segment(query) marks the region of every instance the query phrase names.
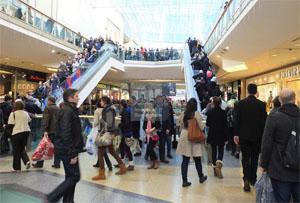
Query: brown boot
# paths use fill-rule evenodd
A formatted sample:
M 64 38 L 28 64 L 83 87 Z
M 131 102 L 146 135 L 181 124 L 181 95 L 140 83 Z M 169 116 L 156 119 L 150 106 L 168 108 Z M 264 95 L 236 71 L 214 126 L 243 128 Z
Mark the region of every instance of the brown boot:
M 155 160 L 154 165 L 154 169 L 158 169 L 159 167 L 159 161 L 157 160 Z
M 216 170 L 216 166 L 213 166 L 214 176 L 217 176 Z
M 105 173 L 105 169 L 99 169 L 99 174 L 96 176 L 91 179 L 93 180 L 97 180 L 106 179 Z
M 123 162 L 120 166 L 119 164 L 120 170 L 114 174 L 119 175 L 126 173 L 128 171 L 124 163 Z
M 223 165 L 222 161 L 218 160 L 216 163 L 216 167 L 215 170 L 218 178 L 222 179 L 223 177 L 221 169 L 222 169 Z
M 151 165 L 147 168 L 149 169 L 153 169 L 155 164 L 155 162 L 153 161 L 151 161 Z

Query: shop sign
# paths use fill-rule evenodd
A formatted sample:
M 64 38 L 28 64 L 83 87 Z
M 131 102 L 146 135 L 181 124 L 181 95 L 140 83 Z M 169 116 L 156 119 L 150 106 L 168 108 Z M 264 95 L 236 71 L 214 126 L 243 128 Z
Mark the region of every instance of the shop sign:
M 104 84 L 97 84 L 97 86 L 95 87 L 102 89 L 106 89 L 106 85 Z
M 111 90 L 115 91 L 119 91 L 121 89 L 116 87 L 111 87 Z
M 33 90 L 37 87 L 36 86 L 35 84 L 28 84 L 24 83 L 22 84 L 18 84 L 17 87 L 18 90 Z
M 295 68 L 288 69 L 284 71 L 283 71 L 280 73 L 281 77 L 281 79 L 288 78 L 292 78 L 298 76 L 300 76 L 299 69 L 299 67 L 295 67 Z
M 38 82 L 40 81 L 45 82 L 46 80 L 46 75 L 42 73 L 40 74 L 28 74 L 27 77 L 27 81 Z

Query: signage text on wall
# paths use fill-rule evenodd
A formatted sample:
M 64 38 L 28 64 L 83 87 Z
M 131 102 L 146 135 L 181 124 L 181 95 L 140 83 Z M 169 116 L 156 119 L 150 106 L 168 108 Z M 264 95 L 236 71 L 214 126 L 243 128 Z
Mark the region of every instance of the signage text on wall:
M 293 67 L 295 68 L 291 68 L 281 72 L 280 75 L 281 79 L 288 78 L 292 78 L 298 76 L 300 76 L 299 69 L 299 67 Z

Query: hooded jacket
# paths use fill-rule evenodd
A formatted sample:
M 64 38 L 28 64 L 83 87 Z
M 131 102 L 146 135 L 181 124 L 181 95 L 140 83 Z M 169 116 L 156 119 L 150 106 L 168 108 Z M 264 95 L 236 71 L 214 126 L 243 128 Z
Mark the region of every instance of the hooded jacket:
M 289 138 L 294 127 L 298 126 L 300 112 L 299 108 L 294 104 L 285 104 L 280 107 L 276 113 L 270 115 L 267 119 L 264 131 L 261 149 L 262 156 L 261 157 L 261 167 L 267 170 L 269 177 L 280 181 L 287 182 L 300 182 L 299 171 L 292 170 L 284 167 L 280 160 L 279 151 L 284 151 Z

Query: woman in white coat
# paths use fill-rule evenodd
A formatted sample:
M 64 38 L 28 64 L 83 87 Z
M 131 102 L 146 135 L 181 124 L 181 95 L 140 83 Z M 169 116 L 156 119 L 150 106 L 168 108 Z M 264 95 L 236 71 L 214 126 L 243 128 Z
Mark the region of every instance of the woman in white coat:
M 187 176 L 188 166 L 190 158 L 191 157 L 193 157 L 195 161 L 195 165 L 198 173 L 200 183 L 202 183 L 206 181 L 208 176 L 204 176 L 204 175 L 202 171 L 201 156 L 203 156 L 205 151 L 204 150 L 204 143 L 198 143 L 192 142 L 188 140 L 188 120 L 195 119 L 197 120 L 198 127 L 203 131 L 204 130 L 204 126 L 202 122 L 202 118 L 200 114 L 197 110 L 197 102 L 195 98 L 191 98 L 188 102 L 186 106 L 185 111 L 181 114 L 180 121 L 180 138 L 178 142 L 178 145 L 176 153 L 182 155 L 183 159 L 182 160 L 181 168 L 182 178 L 183 182 L 182 187 L 190 186 L 192 182 L 188 182 Z

